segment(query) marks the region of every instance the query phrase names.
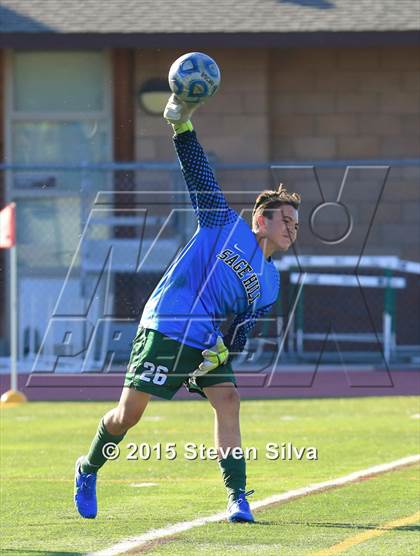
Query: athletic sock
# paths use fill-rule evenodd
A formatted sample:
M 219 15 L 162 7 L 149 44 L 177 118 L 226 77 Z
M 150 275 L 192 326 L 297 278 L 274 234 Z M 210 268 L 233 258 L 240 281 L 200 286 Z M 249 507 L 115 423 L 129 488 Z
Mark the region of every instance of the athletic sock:
M 219 465 L 221 469 L 224 482 L 228 495 L 229 500 L 232 501 L 236 499 L 239 494 L 245 492 L 246 480 L 246 463 L 244 457 L 237 459 L 230 455 L 225 458 L 219 460 Z
M 125 435 L 125 433 L 121 435 L 113 435 L 108 432 L 104 424 L 103 419 L 101 419 L 95 436 L 92 442 L 88 453 L 85 457 L 81 464 L 81 471 L 84 473 L 95 473 L 104 465 L 107 460 L 103 453 L 103 447 L 108 443 L 120 444 Z

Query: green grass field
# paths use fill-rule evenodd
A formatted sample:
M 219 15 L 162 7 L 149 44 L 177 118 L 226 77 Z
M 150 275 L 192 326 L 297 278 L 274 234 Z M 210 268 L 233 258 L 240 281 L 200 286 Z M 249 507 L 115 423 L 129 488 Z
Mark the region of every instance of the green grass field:
M 98 482 L 99 512 L 97 520 L 82 520 L 73 507 L 73 469 L 75 459 L 87 450 L 99 420 L 112 403 L 33 403 L 1 410 L 1 547 L 4 554 L 37 556 L 43 554 L 80 554 L 109 547 L 120 540 L 175 523 L 213 514 L 225 509 L 225 494 L 216 461 L 185 460 L 184 445 L 189 442 L 213 447 L 213 420 L 211 408 L 206 402 L 161 402 L 153 401 L 140 424 L 127 435 L 121 446 L 120 459 L 106 463 Z M 248 487 L 256 490 L 250 501 L 333 478 L 419 452 L 419 419 L 412 416 L 420 413 L 419 399 L 414 397 L 310 400 L 244 401 L 242 407 L 242 432 L 244 446 L 258 448 L 258 460 L 248 462 Z M 350 555 L 419 555 L 419 521 L 399 526 L 389 531 L 381 529 L 384 524 L 413 515 L 420 510 L 420 475 L 418 466 L 412 466 L 367 480 L 259 510 L 255 514 L 257 524 L 215 523 L 200 527 L 150 545 L 147 552 L 151 554 L 235 554 L 300 555 L 316 553 L 365 532 L 378 531 L 381 535 L 350 546 L 342 553 Z M 269 442 L 280 444 L 290 442 L 297 448 L 313 446 L 318 449 L 318 460 L 267 460 L 265 446 Z M 155 444 L 176 443 L 177 457 L 172 461 L 152 455 L 149 460 L 127 461 L 129 442 Z

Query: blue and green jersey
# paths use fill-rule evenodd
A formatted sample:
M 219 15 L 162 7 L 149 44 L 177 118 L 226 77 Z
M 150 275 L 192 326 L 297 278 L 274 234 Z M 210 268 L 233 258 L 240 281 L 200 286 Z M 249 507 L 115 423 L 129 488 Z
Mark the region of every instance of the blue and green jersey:
M 166 271 L 147 302 L 140 322 L 141 326 L 159 331 L 169 337 L 187 345 L 200 349 L 208 348 L 216 343 L 217 336 L 221 334 L 220 326 L 230 315 L 235 315 L 224 340 L 231 351 L 238 352 L 243 350 L 247 337 L 259 319 L 269 311 L 279 294 L 280 283 L 279 274 L 271 260 L 266 260 L 254 234 L 245 220 L 230 208 L 215 178 L 206 156 L 193 130 L 175 135 L 174 143 L 191 200 L 198 222 L 198 226 L 193 236 Z

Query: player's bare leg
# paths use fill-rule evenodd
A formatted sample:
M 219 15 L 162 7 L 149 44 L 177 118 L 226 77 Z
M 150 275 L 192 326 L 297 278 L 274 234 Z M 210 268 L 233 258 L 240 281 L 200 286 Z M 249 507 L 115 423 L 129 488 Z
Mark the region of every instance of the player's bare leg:
M 219 463 L 228 495 L 228 520 L 236 522 L 250 522 L 254 521 L 249 505 L 246 499 L 246 484 L 246 466 L 244 457 L 234 457 L 235 452 L 231 452 L 235 448 L 241 448 L 240 422 L 239 418 L 240 410 L 240 397 L 237 390 L 233 384 L 226 382 L 203 389 L 214 410 L 215 416 L 215 444 L 219 451 Z M 230 454 L 226 457 L 222 457 L 226 451 L 230 447 Z M 223 455 L 221 449 L 225 452 Z
M 239 414 L 240 410 L 240 398 L 236 388 L 232 383 L 226 382 L 203 389 L 214 410 L 215 420 L 215 427 L 214 432 L 215 444 L 217 448 L 221 447 L 225 450 L 228 448 L 241 447 L 241 440 Z
M 138 391 L 132 388 L 123 388 L 118 406 L 110 410 L 103 418 L 103 422 L 108 432 L 113 435 L 120 435 L 125 433 L 131 428 L 137 424 L 144 412 L 146 408 L 151 396 L 144 392 Z

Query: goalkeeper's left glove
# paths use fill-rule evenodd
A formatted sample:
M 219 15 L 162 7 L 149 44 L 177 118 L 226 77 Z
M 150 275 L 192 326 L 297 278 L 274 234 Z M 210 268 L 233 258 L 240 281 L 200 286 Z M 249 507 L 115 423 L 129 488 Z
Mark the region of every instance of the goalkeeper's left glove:
M 188 122 L 191 118 L 193 113 L 197 108 L 203 104 L 203 102 L 192 103 L 188 103 L 180 99 L 173 93 L 168 100 L 164 112 L 163 116 L 169 123 L 175 125 L 184 123 Z
M 204 375 L 210 371 L 211 371 L 226 363 L 229 355 L 228 349 L 225 345 L 221 336 L 218 336 L 216 344 L 210 348 L 202 351 L 202 353 L 204 360 L 199 366 L 192 374 L 193 377 L 198 377 Z

